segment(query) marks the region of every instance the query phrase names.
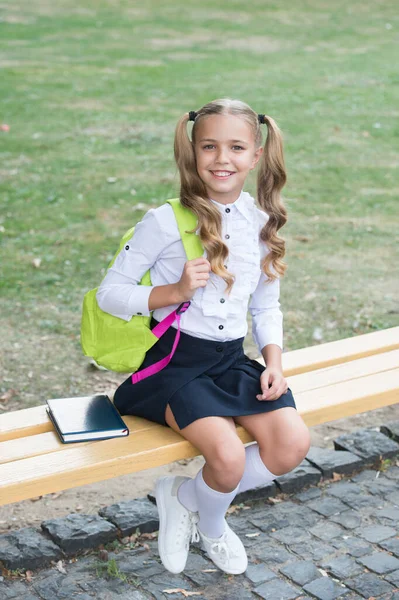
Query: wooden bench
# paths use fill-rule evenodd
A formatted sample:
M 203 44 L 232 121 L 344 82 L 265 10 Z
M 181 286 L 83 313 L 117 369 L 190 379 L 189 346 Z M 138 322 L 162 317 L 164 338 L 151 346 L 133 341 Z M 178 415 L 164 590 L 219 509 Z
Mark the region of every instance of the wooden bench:
M 59 440 L 43 405 L 0 415 L 0 505 L 6 504 L 167 464 L 174 461 L 198 455 L 198 450 L 172 430 L 140 418 L 125 417 L 131 432 L 130 437 L 109 440 L 63 445 Z M 351 338 L 293 351 L 283 354 L 283 369 L 296 400 L 298 410 L 309 427 L 314 425 L 399 402 L 399 326 Z M 246 443 L 253 440 L 243 428 L 237 427 L 238 436 Z

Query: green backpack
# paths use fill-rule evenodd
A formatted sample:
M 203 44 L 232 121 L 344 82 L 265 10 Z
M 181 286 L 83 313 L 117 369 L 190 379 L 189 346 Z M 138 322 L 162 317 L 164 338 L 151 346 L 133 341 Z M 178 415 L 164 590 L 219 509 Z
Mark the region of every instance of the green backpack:
M 151 316 L 133 316 L 129 322 L 102 311 L 99 307 L 96 298 L 98 288 L 94 288 L 84 295 L 81 325 L 81 343 L 84 354 L 93 358 L 99 365 L 116 372 L 134 372 L 138 370 L 144 360 L 146 352 L 159 340 L 150 329 Z M 203 249 L 199 238 L 195 233 L 186 233 L 197 228 L 197 217 L 188 209 L 182 206 L 178 198 L 166 201 L 172 206 L 188 261 L 203 256 Z M 108 267 L 109 269 L 126 243 L 133 236 L 134 226 L 125 233 L 120 242 L 119 248 Z M 141 278 L 140 285 L 152 286 L 149 270 Z

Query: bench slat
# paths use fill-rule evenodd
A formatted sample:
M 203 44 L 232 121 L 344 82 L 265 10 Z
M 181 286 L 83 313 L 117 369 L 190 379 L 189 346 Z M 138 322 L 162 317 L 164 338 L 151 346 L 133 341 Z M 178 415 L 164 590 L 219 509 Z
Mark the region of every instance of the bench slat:
M 386 371 L 399 366 L 399 349 L 394 351 L 376 355 L 312 372 L 294 376 L 287 379 L 295 397 L 299 393 L 366 376 L 376 373 Z M 52 452 L 65 450 L 65 445 L 61 443 L 54 430 L 41 434 L 0 442 L 0 464 Z M 125 421 L 132 435 L 138 431 L 149 430 L 157 426 L 157 424 L 140 418 L 126 416 Z M 78 443 L 81 444 L 92 444 L 92 441 Z
M 148 430 L 139 431 L 127 438 L 109 440 L 87 444 L 77 444 L 66 448 L 61 452 L 55 452 L 0 465 L 0 504 L 5 504 L 102 480 L 166 464 L 184 458 L 196 456 L 199 452 L 181 436 L 170 429 L 155 425 L 154 431 Z M 347 381 L 296 394 L 297 407 L 308 426 L 329 421 L 394 403 L 399 401 L 399 368 L 378 373 L 353 381 Z M 247 442 L 252 438 L 240 427 L 236 429 L 242 441 Z M 158 427 L 162 430 L 161 435 L 156 435 Z
M 389 405 L 399 403 L 399 368 L 390 370 L 350 381 L 346 381 L 326 387 L 303 392 L 296 395 L 296 406 L 308 427 L 365 412 Z
M 341 382 L 355 380 L 372 374 L 387 371 L 399 367 L 399 349 L 388 352 L 374 355 L 310 372 L 292 376 L 287 378 L 289 385 L 295 397 L 298 393 L 329 386 Z
M 45 494 L 112 478 L 117 476 L 160 466 L 184 458 L 197 456 L 200 452 L 181 436 L 172 430 L 159 425 L 160 435 L 155 435 L 147 431 L 141 431 L 126 439 L 115 439 L 67 448 L 64 452 L 48 454 L 2 465 L 0 467 L 0 505 L 15 502 Z M 241 426 L 236 431 L 244 443 L 251 441 L 251 437 Z
M 364 357 L 390 351 L 399 348 L 399 326 L 388 329 L 374 332 L 336 341 L 284 353 L 282 357 L 285 377 L 308 372 L 351 361 Z M 0 416 L 0 442 L 12 439 L 20 438 L 52 431 L 53 427 L 47 416 L 44 404 L 37 407 L 6 413 Z M 259 362 L 263 362 L 262 358 L 258 358 Z
M 53 432 L 54 428 L 46 412 L 46 404 L 40 406 L 11 412 L 0 416 L 0 443 L 8 440 L 24 438 L 35 435 L 41 434 L 47 432 Z M 128 426 L 135 429 L 148 428 L 150 422 L 145 419 L 134 417 L 134 423 L 128 423 L 129 417 L 124 417 Z
M 327 343 L 283 353 L 282 357 L 284 373 L 286 377 L 331 366 L 388 351 L 399 349 L 399 327 L 394 327 L 388 329 L 377 331 Z

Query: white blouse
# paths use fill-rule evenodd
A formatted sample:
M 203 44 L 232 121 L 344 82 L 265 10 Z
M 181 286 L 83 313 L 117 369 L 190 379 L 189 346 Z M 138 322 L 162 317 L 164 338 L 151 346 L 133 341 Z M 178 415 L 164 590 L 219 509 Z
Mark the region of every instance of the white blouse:
M 279 301 L 279 278 L 271 283 L 261 270 L 261 262 L 269 250 L 259 238 L 260 231 L 268 219 L 268 215 L 256 207 L 254 199 L 247 192 L 242 192 L 236 202 L 226 205 L 211 200 L 220 211 L 222 218 L 222 237 L 229 250 L 226 266 L 236 278 L 229 296 L 225 291 L 227 285 L 222 278 L 211 272 L 206 286 L 196 290 L 189 308 L 181 317 L 181 330 L 185 333 L 200 338 L 218 341 L 229 341 L 246 336 L 247 328 L 248 301 L 252 322 L 252 333 L 259 350 L 269 344 L 275 344 L 282 348 L 283 344 L 282 314 Z M 153 287 L 175 283 L 180 280 L 187 259 L 172 208 L 168 203 L 154 209 L 150 209 L 135 228 L 134 235 L 119 254 L 103 280 L 97 293 L 97 301 L 102 310 L 128 321 L 134 315 L 150 315 L 148 304 L 149 296 Z M 154 310 L 152 315 L 159 322 L 179 305 L 174 305 Z M 143 275 L 150 268 L 152 286 L 138 285 Z

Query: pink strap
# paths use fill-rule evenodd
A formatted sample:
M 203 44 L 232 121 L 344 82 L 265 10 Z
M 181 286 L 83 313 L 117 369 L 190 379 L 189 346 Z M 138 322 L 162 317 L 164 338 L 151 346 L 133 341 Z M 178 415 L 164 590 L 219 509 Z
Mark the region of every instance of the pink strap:
M 178 327 L 171 352 L 171 353 L 164 358 L 150 366 L 132 374 L 132 383 L 134 384 L 160 371 L 168 365 L 174 354 L 180 338 L 180 323 L 181 315 L 187 310 L 190 305 L 190 302 L 183 302 L 176 310 L 171 313 L 155 326 L 152 332 L 158 339 L 169 329 L 176 319 Z

